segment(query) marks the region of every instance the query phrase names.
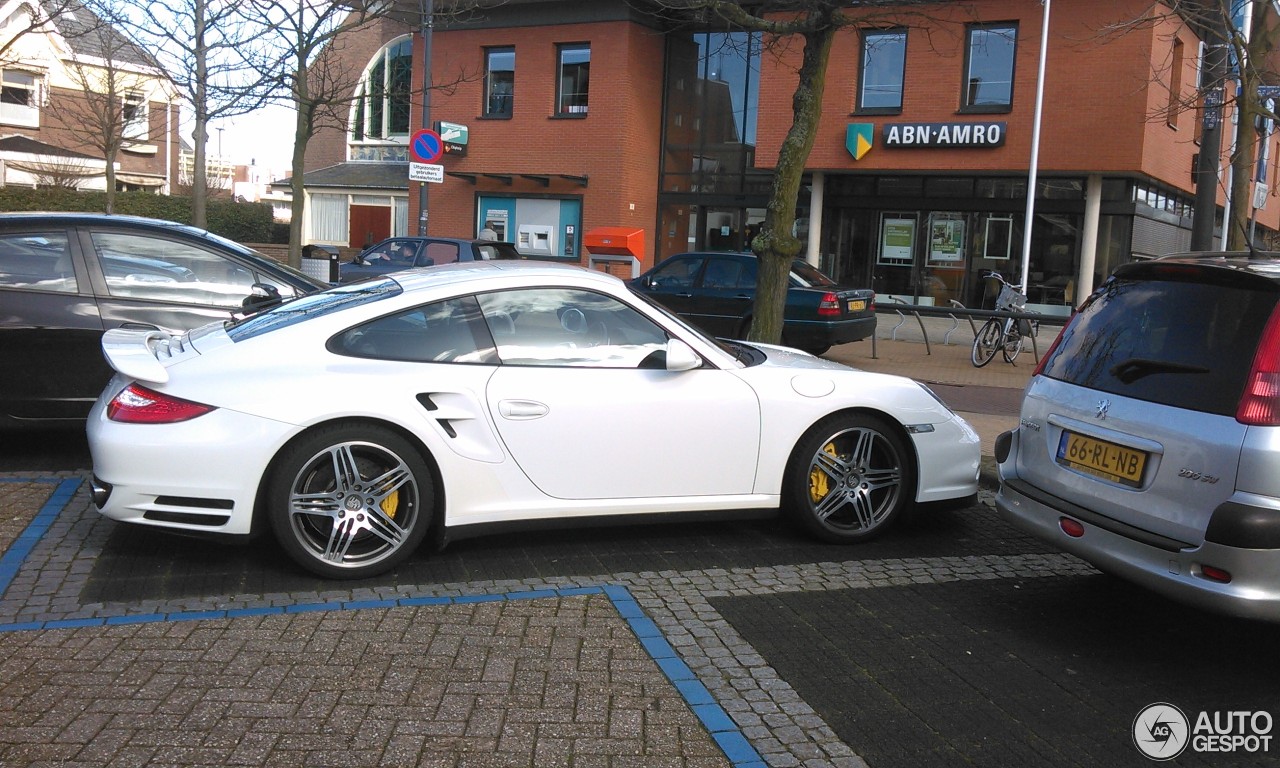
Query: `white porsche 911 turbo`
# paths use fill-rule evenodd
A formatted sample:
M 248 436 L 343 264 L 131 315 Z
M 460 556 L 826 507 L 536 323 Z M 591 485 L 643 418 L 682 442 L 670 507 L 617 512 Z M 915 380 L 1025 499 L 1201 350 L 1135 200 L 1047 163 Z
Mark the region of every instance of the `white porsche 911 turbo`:
M 102 345 L 117 374 L 97 401 L 88 423 L 95 505 L 110 519 L 184 532 L 246 536 L 270 529 L 290 556 L 315 575 L 338 578 L 366 577 L 393 568 L 435 528 L 442 540 L 505 525 L 611 516 L 748 514 L 781 509 L 819 537 L 832 541 L 863 541 L 888 528 L 910 505 L 964 500 L 976 493 L 980 446 L 974 430 L 923 386 L 907 378 L 859 371 L 783 347 L 712 340 L 603 273 L 571 266 L 495 260 L 404 272 L 309 295 L 255 315 L 172 335 L 152 330 L 111 330 Z

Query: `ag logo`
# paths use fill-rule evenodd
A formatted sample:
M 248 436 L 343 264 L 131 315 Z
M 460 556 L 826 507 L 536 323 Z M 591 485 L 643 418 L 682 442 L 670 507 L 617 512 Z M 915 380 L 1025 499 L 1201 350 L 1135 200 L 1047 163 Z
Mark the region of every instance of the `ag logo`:
M 874 142 L 874 124 L 868 123 L 853 123 L 846 126 L 846 148 L 855 160 L 859 160 L 871 150 Z
M 1153 760 L 1163 761 L 1175 758 L 1183 752 L 1187 746 L 1189 735 L 1189 723 L 1182 711 L 1175 706 L 1165 703 L 1158 703 L 1147 706 L 1139 712 L 1133 724 L 1132 735 L 1135 745 L 1142 754 Z

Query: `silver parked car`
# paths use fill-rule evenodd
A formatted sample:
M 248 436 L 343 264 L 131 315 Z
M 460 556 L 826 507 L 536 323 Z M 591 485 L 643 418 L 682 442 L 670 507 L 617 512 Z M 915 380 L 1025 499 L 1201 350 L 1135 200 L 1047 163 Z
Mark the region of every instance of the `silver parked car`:
M 1280 620 L 1280 254 L 1219 254 L 1170 257 L 1123 266 L 1073 315 L 1027 386 L 1018 429 L 1000 435 L 996 447 L 1001 483 L 996 507 L 1012 523 L 1110 572 L 1187 603 L 1239 616 Z

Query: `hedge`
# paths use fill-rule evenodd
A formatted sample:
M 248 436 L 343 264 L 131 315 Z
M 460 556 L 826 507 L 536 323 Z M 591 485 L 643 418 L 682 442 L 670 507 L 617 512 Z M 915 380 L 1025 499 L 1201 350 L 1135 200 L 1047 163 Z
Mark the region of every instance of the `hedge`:
M 273 241 L 273 213 L 271 204 L 242 202 L 222 199 L 209 199 L 206 206 L 207 230 L 238 242 L 266 243 Z M 104 212 L 106 203 L 106 192 L 2 187 L 0 191 L 0 211 L 49 211 Z M 192 201 L 190 197 L 158 195 L 139 191 L 117 193 L 114 202 L 114 213 L 142 216 L 190 224 L 192 219 Z

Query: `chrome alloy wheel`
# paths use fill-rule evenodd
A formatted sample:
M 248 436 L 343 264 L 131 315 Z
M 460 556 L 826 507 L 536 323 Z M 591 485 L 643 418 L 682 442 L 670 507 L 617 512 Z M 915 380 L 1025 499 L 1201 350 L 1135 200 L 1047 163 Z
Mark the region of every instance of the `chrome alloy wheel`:
M 282 545 L 299 564 L 318 575 L 340 578 L 360 578 L 387 570 L 407 556 L 422 541 L 428 523 L 432 501 L 431 475 L 413 448 L 397 436 L 381 429 L 343 429 L 320 433 L 298 445 L 283 457 L 271 497 L 278 500 L 271 522 Z
M 787 501 L 793 513 L 804 526 L 826 540 L 846 542 L 871 538 L 892 523 L 907 505 L 914 480 L 903 439 L 880 419 L 868 416 L 834 416 L 816 425 L 799 444 L 792 464 Z

